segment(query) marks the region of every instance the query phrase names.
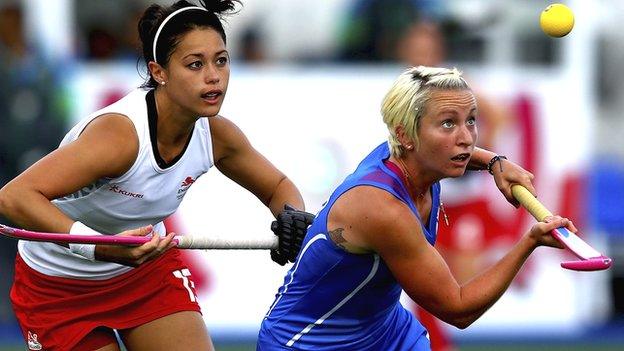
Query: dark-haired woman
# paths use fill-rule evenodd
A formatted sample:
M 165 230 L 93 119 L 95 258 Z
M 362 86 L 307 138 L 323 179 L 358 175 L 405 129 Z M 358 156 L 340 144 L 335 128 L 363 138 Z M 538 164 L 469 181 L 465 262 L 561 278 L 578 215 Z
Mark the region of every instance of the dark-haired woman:
M 77 124 L 66 136 L 59 147 L 0 190 L 0 212 L 23 227 L 49 232 L 68 232 L 72 234 L 111 234 L 142 236 L 154 233 L 150 242 L 135 248 L 113 246 L 20 242 L 11 300 L 28 347 L 32 350 L 119 350 L 115 329 L 128 350 L 209 350 L 213 348 L 196 299 L 191 273 L 172 246 L 173 233 L 167 234 L 162 221 L 176 210 L 189 187 L 213 166 L 258 197 L 277 216 L 287 203 L 299 208 L 304 206 L 300 193 L 290 180 L 253 148 L 243 133 L 230 121 L 218 115 L 228 86 L 229 58 L 221 17 L 235 9 L 234 1 L 203 1 L 199 7 L 186 1 L 179 1 L 169 7 L 153 5 L 146 9 L 138 26 L 149 76 L 146 83 L 117 102 L 92 114 Z

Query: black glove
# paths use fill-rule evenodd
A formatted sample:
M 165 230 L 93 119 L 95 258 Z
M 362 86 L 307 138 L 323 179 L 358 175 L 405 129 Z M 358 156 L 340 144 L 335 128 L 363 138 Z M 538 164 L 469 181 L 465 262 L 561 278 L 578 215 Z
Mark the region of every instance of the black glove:
M 303 211 L 297 210 L 286 203 L 284 212 L 283 210 L 271 224 L 271 229 L 278 238 L 278 248 L 271 250 L 271 259 L 280 265 L 284 265 L 288 262 L 294 262 L 301 248 L 302 243 L 306 235 L 308 226 L 311 225 L 315 217 L 313 214 Z

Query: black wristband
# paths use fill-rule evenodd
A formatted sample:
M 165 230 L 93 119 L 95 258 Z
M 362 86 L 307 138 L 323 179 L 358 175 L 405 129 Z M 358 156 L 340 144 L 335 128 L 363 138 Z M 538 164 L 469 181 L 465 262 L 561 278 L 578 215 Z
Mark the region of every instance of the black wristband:
M 492 170 L 493 165 L 498 161 L 501 162 L 500 165 L 500 169 L 501 173 L 503 171 L 502 164 L 502 159 L 507 159 L 507 156 L 497 155 L 490 160 L 487 166 L 487 170 L 491 175 L 495 175 L 494 174 Z

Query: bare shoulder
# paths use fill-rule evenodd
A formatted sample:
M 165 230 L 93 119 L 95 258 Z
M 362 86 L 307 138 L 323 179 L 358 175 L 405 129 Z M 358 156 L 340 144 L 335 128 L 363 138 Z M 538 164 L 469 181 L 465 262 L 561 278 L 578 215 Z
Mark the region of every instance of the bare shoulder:
M 242 132 L 236 124 L 230 120 L 222 116 L 218 115 L 213 117 L 206 117 L 210 119 L 209 120 L 210 128 L 212 137 L 215 141 L 224 142 L 230 141 L 230 139 L 235 138 L 240 134 L 242 134 Z
M 362 251 L 378 251 L 379 241 L 389 239 L 389 235 L 394 235 L 401 232 L 402 223 L 414 217 L 407 205 L 385 190 L 372 186 L 357 186 L 344 193 L 333 205 L 328 218 L 328 232 L 338 231 L 344 241 L 358 250 L 346 250 L 351 252 Z M 333 241 L 338 243 L 341 239 L 334 233 Z
M 98 157 L 112 165 L 111 170 L 111 177 L 122 174 L 129 169 L 136 159 L 138 152 L 139 144 L 137 132 L 131 120 L 127 116 L 120 114 L 110 113 L 101 115 L 89 123 L 78 138 L 76 144 L 83 149 L 88 149 L 94 157 Z
M 405 204 L 387 191 L 374 186 L 364 185 L 359 185 L 345 192 L 336 202 L 332 208 L 332 213 L 334 211 L 342 216 L 349 217 L 360 220 L 364 219 L 372 221 L 372 223 L 382 223 L 392 219 L 390 218 L 401 216 L 404 212 L 409 210 Z
M 108 113 L 97 117 L 87 125 L 81 135 L 81 136 L 85 135 L 90 136 L 94 135 L 101 136 L 106 136 L 117 140 L 122 139 L 130 141 L 136 140 L 138 144 L 138 138 L 136 130 L 131 120 L 125 115 L 114 113 Z
M 218 115 L 213 117 L 209 117 L 210 130 L 216 162 L 244 148 L 250 143 L 240 128 L 232 121 L 222 116 Z

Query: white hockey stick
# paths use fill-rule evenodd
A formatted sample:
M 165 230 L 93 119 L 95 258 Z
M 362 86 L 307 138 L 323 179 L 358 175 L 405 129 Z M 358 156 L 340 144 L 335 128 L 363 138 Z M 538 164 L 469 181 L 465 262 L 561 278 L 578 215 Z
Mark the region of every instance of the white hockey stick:
M 112 235 L 75 235 L 56 233 L 50 233 L 31 231 L 14 228 L 0 224 L 0 234 L 20 240 L 66 243 L 101 244 L 108 245 L 135 246 L 139 246 L 149 241 L 151 237 L 126 236 Z M 211 237 L 184 235 L 177 235 L 173 240 L 176 244 L 176 248 L 187 249 L 276 249 L 278 246 L 278 237 L 274 235 L 259 235 L 252 237 Z

